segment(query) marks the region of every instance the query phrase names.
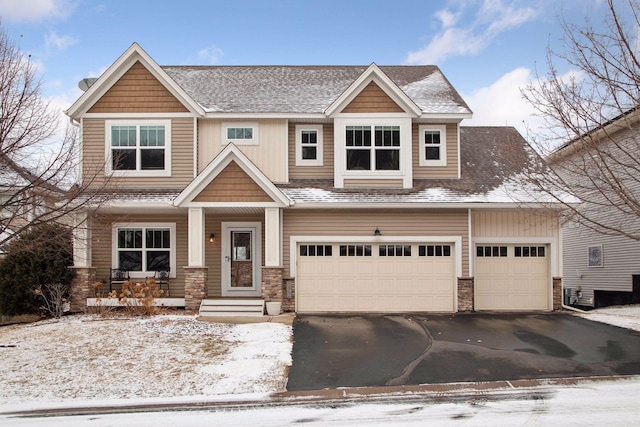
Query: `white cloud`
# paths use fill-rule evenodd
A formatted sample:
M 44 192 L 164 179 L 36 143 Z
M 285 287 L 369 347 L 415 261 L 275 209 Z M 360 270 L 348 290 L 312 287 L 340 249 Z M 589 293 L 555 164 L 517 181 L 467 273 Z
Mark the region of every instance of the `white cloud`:
M 533 77 L 530 69 L 520 67 L 506 74 L 489 86 L 480 88 L 469 94 L 462 94 L 474 114 L 472 119 L 463 121 L 464 126 L 515 126 L 523 136 L 527 137 L 527 127 L 532 131 L 537 131 L 542 124 L 540 118 L 534 117 L 535 109 L 521 96 L 521 90 L 532 83 Z
M 539 13 L 531 7 L 519 7 L 512 4 L 506 6 L 503 0 L 484 0 L 481 6 L 470 19 L 466 20 L 468 24 L 464 26 L 457 24 L 461 22 L 460 16 L 465 12 L 464 6 L 455 12 L 448 9 L 439 10 L 435 15 L 440 22 L 442 28 L 425 47 L 408 54 L 405 63 L 410 64 L 439 64 L 452 55 L 472 55 L 477 54 L 483 50 L 501 33 L 519 26 L 534 19 Z
M 28 21 L 37 22 L 48 18 L 57 17 L 66 17 L 76 5 L 70 0 L 0 0 L 0 16 L 4 19 L 17 22 L 24 21 Z
M 218 63 L 224 54 L 222 50 L 215 46 L 210 46 L 203 49 L 198 52 L 198 56 L 201 60 L 205 60 L 209 64 L 213 65 Z
M 45 46 L 47 51 L 56 50 L 64 50 L 70 46 L 75 45 L 78 41 L 70 36 L 58 36 L 56 32 L 51 32 L 45 36 Z

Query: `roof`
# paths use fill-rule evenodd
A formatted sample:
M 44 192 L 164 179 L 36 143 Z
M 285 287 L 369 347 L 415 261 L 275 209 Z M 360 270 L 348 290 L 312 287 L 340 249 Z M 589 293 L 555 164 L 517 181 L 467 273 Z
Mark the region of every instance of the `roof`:
M 332 180 L 310 180 L 298 179 L 279 186 L 284 193 L 298 204 L 359 204 L 388 204 L 401 203 L 416 204 L 431 203 L 454 204 L 479 203 L 550 203 L 556 200 L 531 183 L 525 171 L 536 173 L 550 173 L 539 156 L 513 127 L 460 127 L 461 159 L 466 159 L 461 162 L 461 179 L 414 179 L 414 186 L 410 189 L 334 189 Z
M 63 191 L 54 185 L 46 181 L 46 179 L 31 172 L 25 168 L 19 165 L 6 156 L 0 156 L 0 192 L 13 192 L 29 186 L 37 187 L 43 190 L 61 194 Z
M 322 113 L 361 75 L 370 67 L 364 66 L 161 66 L 162 70 L 168 75 L 207 112 L 230 113 Z M 379 68 L 425 113 L 456 114 L 468 114 L 472 112 L 465 102 L 436 66 L 380 66 Z

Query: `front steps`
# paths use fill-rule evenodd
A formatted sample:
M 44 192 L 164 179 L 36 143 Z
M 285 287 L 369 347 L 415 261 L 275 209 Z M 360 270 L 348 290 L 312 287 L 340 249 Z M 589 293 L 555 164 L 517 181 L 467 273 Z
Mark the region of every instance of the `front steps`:
M 201 304 L 200 308 L 199 315 L 203 317 L 225 317 L 248 316 L 264 316 L 264 299 L 250 298 L 235 299 L 225 298 L 223 299 L 204 299 Z

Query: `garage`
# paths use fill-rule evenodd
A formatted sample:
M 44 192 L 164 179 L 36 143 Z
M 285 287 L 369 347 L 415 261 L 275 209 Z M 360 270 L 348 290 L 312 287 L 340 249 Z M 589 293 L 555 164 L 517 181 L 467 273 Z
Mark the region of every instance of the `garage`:
M 476 245 L 475 270 L 475 310 L 550 310 L 551 283 L 550 279 L 549 252 L 548 247 L 544 245 L 511 244 L 507 245 L 484 245 Z
M 305 313 L 330 312 L 453 312 L 455 308 L 455 256 L 454 245 L 450 243 L 360 243 L 356 242 L 334 243 L 305 243 L 297 244 L 296 290 L 297 311 Z

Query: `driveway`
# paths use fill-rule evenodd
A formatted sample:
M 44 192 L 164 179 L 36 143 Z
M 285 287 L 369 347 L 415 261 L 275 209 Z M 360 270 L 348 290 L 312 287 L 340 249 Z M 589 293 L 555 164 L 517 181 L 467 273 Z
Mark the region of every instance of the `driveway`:
M 367 315 L 300 315 L 294 323 L 293 363 L 289 375 L 287 389 L 291 391 L 343 387 L 354 387 L 458 382 L 640 374 L 640 333 L 559 313 L 539 314 L 465 314 L 431 315 L 427 314 Z

